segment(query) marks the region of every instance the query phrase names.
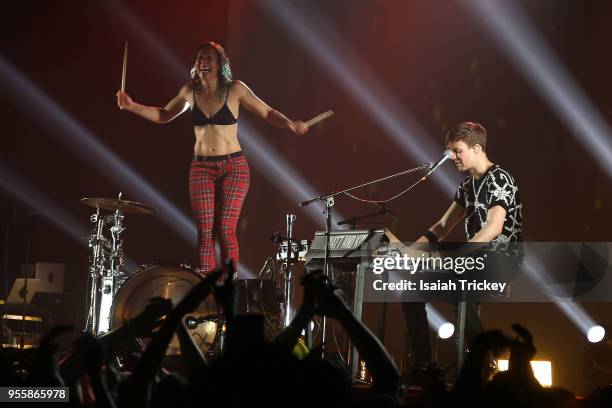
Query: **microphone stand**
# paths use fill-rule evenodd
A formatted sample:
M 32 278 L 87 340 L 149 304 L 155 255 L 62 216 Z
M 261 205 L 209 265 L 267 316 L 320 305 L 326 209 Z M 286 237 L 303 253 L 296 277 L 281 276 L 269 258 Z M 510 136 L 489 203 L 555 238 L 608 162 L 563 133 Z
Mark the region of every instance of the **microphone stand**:
M 324 262 L 323 271 L 325 276 L 329 277 L 329 271 L 331 264 L 331 251 L 330 244 L 331 238 L 332 208 L 334 205 L 334 197 L 341 194 L 374 184 L 392 179 L 403 175 L 423 170 L 434 170 L 434 163 L 424 163 L 417 167 L 374 180 L 363 183 L 359 185 L 347 188 L 343 190 L 320 196 L 300 203 L 301 208 L 316 202 L 320 202 L 325 204 L 324 217 L 325 215 L 325 241 Z M 324 348 L 326 336 L 326 318 L 323 316 L 322 333 L 322 347 L 323 358 L 325 352 Z M 430 173 L 415 182 L 404 191 L 409 191 L 421 182 L 425 180 Z

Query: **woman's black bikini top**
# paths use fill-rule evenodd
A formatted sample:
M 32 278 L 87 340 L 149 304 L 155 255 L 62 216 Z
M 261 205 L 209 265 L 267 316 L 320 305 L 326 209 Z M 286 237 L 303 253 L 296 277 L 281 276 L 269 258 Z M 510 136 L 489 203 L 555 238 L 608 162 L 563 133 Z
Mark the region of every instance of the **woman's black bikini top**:
M 226 94 L 226 99 L 224 104 L 213 116 L 209 118 L 201 111 L 196 102 L 195 93 L 193 93 L 193 97 L 194 105 L 192 111 L 192 122 L 194 126 L 219 125 L 232 125 L 237 123 L 237 119 L 234 117 L 227 104 L 227 100 L 229 92 L 228 90 Z

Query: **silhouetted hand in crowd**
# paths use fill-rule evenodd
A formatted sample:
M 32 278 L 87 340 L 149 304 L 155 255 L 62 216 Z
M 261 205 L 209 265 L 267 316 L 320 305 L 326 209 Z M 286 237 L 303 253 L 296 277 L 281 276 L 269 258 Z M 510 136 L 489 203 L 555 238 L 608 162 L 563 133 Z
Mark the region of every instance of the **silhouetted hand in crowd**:
M 536 379 L 531 368 L 531 359 L 535 356 L 536 350 L 534 346 L 532 337 L 528 330 L 519 324 L 511 325 L 517 336 L 511 341 L 509 367 L 507 371 L 496 374 L 492 381 L 488 383 L 484 393 L 483 403 L 507 406 L 524 406 L 528 407 L 551 406 L 559 405 L 553 401 L 558 400 L 561 394 L 553 392 L 549 393 L 545 392 Z M 565 399 L 567 395 L 563 394 Z
M 317 272 L 314 272 L 305 276 L 300 280 L 304 288 L 303 294 L 304 293 L 302 305 L 297 310 L 290 324 L 278 334 L 274 340 L 274 343 L 289 354 L 294 349 L 302 332 L 313 318 L 315 313 L 315 295 L 313 285 L 312 283 L 314 278 L 312 274 Z M 310 353 L 314 353 L 313 349 Z
M 234 282 L 235 272 L 233 262 L 232 261 L 225 263 L 220 276 L 224 278 L 222 284 L 217 284 L 213 286 L 215 298 L 222 308 L 225 319 L 225 349 L 224 353 L 231 352 L 236 340 L 234 337 L 235 329 L 235 319 L 236 319 L 234 307 L 234 293 L 235 287 Z
M 305 279 L 305 286 L 310 288 L 314 297 L 314 304 L 316 312 L 325 316 L 336 319 L 341 325 L 357 349 L 372 376 L 373 382 L 371 389 L 377 393 L 396 397 L 400 390 L 400 375 L 395 365 L 383 345 L 363 323 L 355 317 L 328 278 L 319 272 Z
M 534 374 L 531 366 L 531 362 L 537 351 L 533 343 L 533 338 L 530 332 L 524 327 L 517 323 L 511 325 L 517 335 L 512 344 L 510 351 L 509 367 L 508 372 L 514 379 L 517 383 L 534 388 L 541 388 Z
M 130 333 L 129 337 L 149 337 L 154 329 L 160 326 L 164 321 L 160 319 L 172 310 L 172 300 L 159 297 L 155 297 L 150 299 L 144 311 L 139 314 L 133 319 L 123 326 L 128 328 Z
M 200 349 L 192 336 L 187 329 L 184 319 L 179 325 L 177 329 L 177 334 L 179 341 L 182 359 L 185 364 L 189 378 L 194 378 L 199 374 L 208 369 L 208 363 L 205 356 Z
M 150 336 L 152 330 L 164 321 L 160 319 L 167 314 L 172 308 L 172 304 L 170 300 L 158 297 L 151 299 L 143 311 L 131 320 L 123 325 L 113 330 L 98 337 L 97 339 L 106 350 L 113 350 L 115 347 L 122 346 L 128 341 L 132 340 L 137 337 L 143 337 Z M 85 373 L 86 369 L 81 358 L 74 353 L 62 362 L 61 369 L 61 377 L 65 380 L 67 384 L 71 384 L 76 381 Z
M 165 322 L 152 338 L 135 368 L 131 377 L 122 385 L 119 395 L 119 406 L 147 408 L 150 388 L 154 378 L 159 369 L 169 343 L 177 328 L 185 314 L 193 312 L 197 307 L 213 290 L 215 283 L 222 274 L 220 269 L 207 276 L 190 291 L 167 315 Z
M 35 350 L 30 369 L 29 381 L 33 384 L 51 386 L 63 386 L 65 385 L 60 373 L 59 366 L 57 362 L 56 355 L 59 348 L 57 341 L 57 337 L 63 333 L 75 329 L 71 326 L 56 326 L 43 338 L 38 348 Z
M 315 276 L 311 284 L 314 297 L 314 304 L 316 312 L 321 315 L 339 320 L 346 319 L 348 315 L 352 316 L 352 313 L 342 298 L 337 294 L 336 289 L 325 275 Z
M 498 354 L 504 349 L 510 347 L 513 343 L 513 339 L 505 335 L 499 330 L 490 330 L 478 334 L 473 340 L 463 366 L 455 384 L 453 395 L 456 404 L 460 406 L 470 406 L 470 404 L 478 404 L 481 398 L 486 383 L 490 378 L 492 373 L 491 366 L 492 355 Z
M 235 272 L 232 261 L 225 264 L 219 277 L 223 277 L 222 283 L 214 286 L 214 294 L 217 301 L 222 307 L 227 320 L 228 318 L 228 313 L 233 319 L 234 315 L 234 306 L 233 302 L 234 296 L 234 278 Z
M 114 408 L 115 404 L 113 396 L 107 386 L 103 371 L 103 365 L 105 361 L 103 345 L 89 333 L 83 333 L 81 337 L 75 342 L 75 355 L 82 361 L 89 379 L 91 387 L 94 393 L 96 406 L 103 408 Z

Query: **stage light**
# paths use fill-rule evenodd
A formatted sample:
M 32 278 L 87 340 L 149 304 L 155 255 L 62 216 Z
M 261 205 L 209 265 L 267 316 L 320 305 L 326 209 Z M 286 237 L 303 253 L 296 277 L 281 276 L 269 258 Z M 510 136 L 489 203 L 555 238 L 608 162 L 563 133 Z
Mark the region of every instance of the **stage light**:
M 454 333 L 455 328 L 454 324 L 450 323 L 451 322 L 446 322 L 441 325 L 438 329 L 438 337 L 442 339 L 447 339 L 451 337 Z
M 434 330 L 441 339 L 448 339 L 453 335 L 454 331 L 454 324 L 446 320 L 431 304 L 427 303 L 426 305 L 426 309 L 429 326 Z
M 582 368 L 583 380 L 582 389 L 584 394 L 588 394 L 594 389 L 612 383 L 612 340 L 609 334 L 609 329 L 610 325 L 608 323 L 600 325 L 596 325 L 591 328 L 588 338 L 585 339 L 583 363 L 583 370 Z
M 597 343 L 601 341 L 605 338 L 606 332 L 604 328 L 600 325 L 594 325 L 588 329 L 587 336 L 588 341 L 592 343 Z
M 303 10 L 298 10 L 292 2 L 282 1 L 268 1 L 263 3 L 270 14 L 276 18 L 285 28 L 287 32 L 293 36 L 314 56 L 314 60 L 320 63 L 333 74 L 338 83 L 364 107 L 364 113 L 381 126 L 402 150 L 405 154 L 423 162 L 435 161 L 442 153 L 438 143 L 433 143 L 431 138 L 411 115 L 403 109 L 401 104 L 388 89 L 375 72 L 370 71 L 365 63 L 350 51 L 350 45 L 340 39 L 335 30 L 321 15 L 313 16 L 314 12 L 307 13 Z M 449 195 L 454 193 L 459 182 L 458 175 L 442 171 L 431 179 Z
M 464 2 L 497 42 L 502 50 L 508 55 L 510 62 L 515 64 L 522 74 L 548 103 L 558 117 L 574 135 L 575 137 L 607 173 L 612 178 L 612 132 L 605 119 L 589 99 L 540 34 L 535 30 L 525 14 L 510 1 L 464 0 Z
M 540 384 L 544 387 L 552 387 L 552 362 L 543 360 L 533 360 L 530 362 L 534 375 Z M 509 360 L 497 360 L 496 364 L 499 371 L 507 371 L 509 367 Z

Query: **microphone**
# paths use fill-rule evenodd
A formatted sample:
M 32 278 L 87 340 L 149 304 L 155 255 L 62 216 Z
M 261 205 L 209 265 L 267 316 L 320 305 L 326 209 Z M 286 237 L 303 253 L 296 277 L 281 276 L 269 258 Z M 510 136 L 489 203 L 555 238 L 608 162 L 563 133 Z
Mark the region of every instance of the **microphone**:
M 185 324 L 188 328 L 192 330 L 196 328 L 201 324 L 210 321 L 215 321 L 208 316 L 196 317 L 189 315 L 185 317 Z
M 435 171 L 446 161 L 451 158 L 452 154 L 451 150 L 445 150 L 443 154 L 443 157 L 434 164 L 431 167 L 427 173 L 423 176 L 421 180 L 424 180 Z

